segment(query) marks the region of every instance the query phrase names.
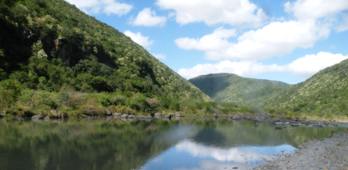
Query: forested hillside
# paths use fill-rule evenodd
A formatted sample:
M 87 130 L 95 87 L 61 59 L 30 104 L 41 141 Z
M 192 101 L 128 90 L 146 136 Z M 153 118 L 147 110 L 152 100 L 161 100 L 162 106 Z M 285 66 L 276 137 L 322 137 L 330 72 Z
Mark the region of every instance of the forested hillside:
M 190 80 L 191 82 L 217 102 L 222 102 L 233 103 L 239 105 L 247 106 L 254 109 L 263 110 L 263 106 L 266 101 L 272 97 L 282 92 L 290 86 L 282 82 L 248 78 L 241 77 L 233 74 L 211 74 L 198 77 Z
M 68 113 L 75 114 L 86 113 L 95 114 L 109 111 L 113 112 L 148 113 L 155 112 L 159 110 L 188 111 L 204 110 L 202 105 L 196 104 L 208 101 L 208 97 L 202 93 L 198 89 L 153 57 L 143 48 L 118 31 L 85 14 L 75 7 L 62 0 L 0 0 L 0 7 L 0 112 L 18 115 L 49 114 L 58 115 Z
M 348 59 L 338 64 L 331 67 L 325 69 L 316 74 L 312 77 L 304 82 L 296 85 L 288 89 L 286 93 L 281 94 L 267 102 L 267 106 L 270 111 L 276 114 L 284 114 L 291 117 L 301 117 L 312 116 L 328 118 L 337 117 L 337 116 L 344 117 L 348 117 Z

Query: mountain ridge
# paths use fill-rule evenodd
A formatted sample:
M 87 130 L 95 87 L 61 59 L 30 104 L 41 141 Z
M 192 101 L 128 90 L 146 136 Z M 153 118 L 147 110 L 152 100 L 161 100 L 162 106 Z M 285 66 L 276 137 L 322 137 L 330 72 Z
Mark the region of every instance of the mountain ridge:
M 217 74 L 211 74 L 199 76 L 190 80 L 190 81 L 209 96 L 218 102 L 224 102 L 231 103 L 253 107 L 259 109 L 263 106 L 264 99 L 269 98 L 279 92 L 283 90 L 290 85 L 279 81 L 275 81 L 262 79 L 244 78 L 235 74 L 223 73 Z

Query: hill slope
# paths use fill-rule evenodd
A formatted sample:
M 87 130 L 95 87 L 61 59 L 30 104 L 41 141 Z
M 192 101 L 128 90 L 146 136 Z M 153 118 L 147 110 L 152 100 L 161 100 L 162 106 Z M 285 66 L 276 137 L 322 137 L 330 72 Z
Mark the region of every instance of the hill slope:
M 199 77 L 189 80 L 205 93 L 216 101 L 219 102 L 225 102 L 249 106 L 255 108 L 261 108 L 266 100 L 277 94 L 281 92 L 290 86 L 281 82 L 265 80 L 246 78 L 241 77 L 233 74 L 211 74 L 209 75 L 199 76 Z
M 306 81 L 295 86 L 287 90 L 287 92 L 279 95 L 267 102 L 268 107 L 274 112 L 282 113 L 286 113 L 290 116 L 316 116 L 320 117 L 324 116 L 329 118 L 333 116 L 348 116 L 348 59 L 338 64 L 331 67 L 325 69 L 316 74 L 312 77 Z
M 95 108 L 109 107 L 121 105 L 131 106 L 123 109 L 123 111 L 128 109 L 147 112 L 158 105 L 166 109 L 179 110 L 181 102 L 189 100 L 205 101 L 209 98 L 196 88 L 149 54 L 148 52 L 121 33 L 114 29 L 81 12 L 75 7 L 61 0 L 0 0 L 0 7 L 0 96 L 0 105 L 3 111 L 15 110 L 20 113 L 26 114 L 28 110 L 43 114 L 48 110 L 62 110 L 68 112 L 72 110 L 90 110 L 91 104 Z

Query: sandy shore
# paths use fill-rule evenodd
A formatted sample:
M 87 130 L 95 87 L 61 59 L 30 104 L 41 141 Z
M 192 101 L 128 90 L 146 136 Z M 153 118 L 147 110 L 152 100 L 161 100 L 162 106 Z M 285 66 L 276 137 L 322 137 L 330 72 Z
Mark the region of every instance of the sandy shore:
M 312 141 L 305 144 L 295 153 L 291 155 L 283 155 L 278 159 L 267 163 L 264 166 L 256 168 L 258 170 L 348 170 L 348 133 L 343 134 L 337 134 L 330 138 L 325 139 L 321 141 Z

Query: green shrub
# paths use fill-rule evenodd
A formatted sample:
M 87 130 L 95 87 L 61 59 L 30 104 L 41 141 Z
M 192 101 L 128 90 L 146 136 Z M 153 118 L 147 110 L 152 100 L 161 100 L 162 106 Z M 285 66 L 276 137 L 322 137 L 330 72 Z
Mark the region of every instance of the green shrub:
M 62 88 L 58 94 L 58 103 L 72 109 L 76 109 L 80 106 L 86 102 L 86 99 L 84 94 L 79 92 L 77 92 L 72 89 L 66 88 Z
M 145 111 L 146 105 L 146 99 L 144 95 L 138 93 L 134 95 L 129 99 L 128 103 L 129 107 L 137 111 Z
M 10 80 L 5 80 L 0 82 L 0 108 L 3 109 L 2 111 L 9 108 L 15 104 L 17 100 L 17 99 L 21 94 L 23 88 L 21 84 L 18 81 L 9 79 Z
M 109 96 L 103 97 L 101 101 L 101 103 L 102 105 L 107 107 L 108 106 L 114 106 L 125 105 L 127 100 L 125 96 L 119 95 L 112 96 L 114 95 L 110 96 L 112 97 Z
M 156 112 L 158 111 L 160 106 L 160 102 L 155 98 L 147 98 L 145 101 L 146 105 L 145 110 L 145 112 L 152 113 Z

